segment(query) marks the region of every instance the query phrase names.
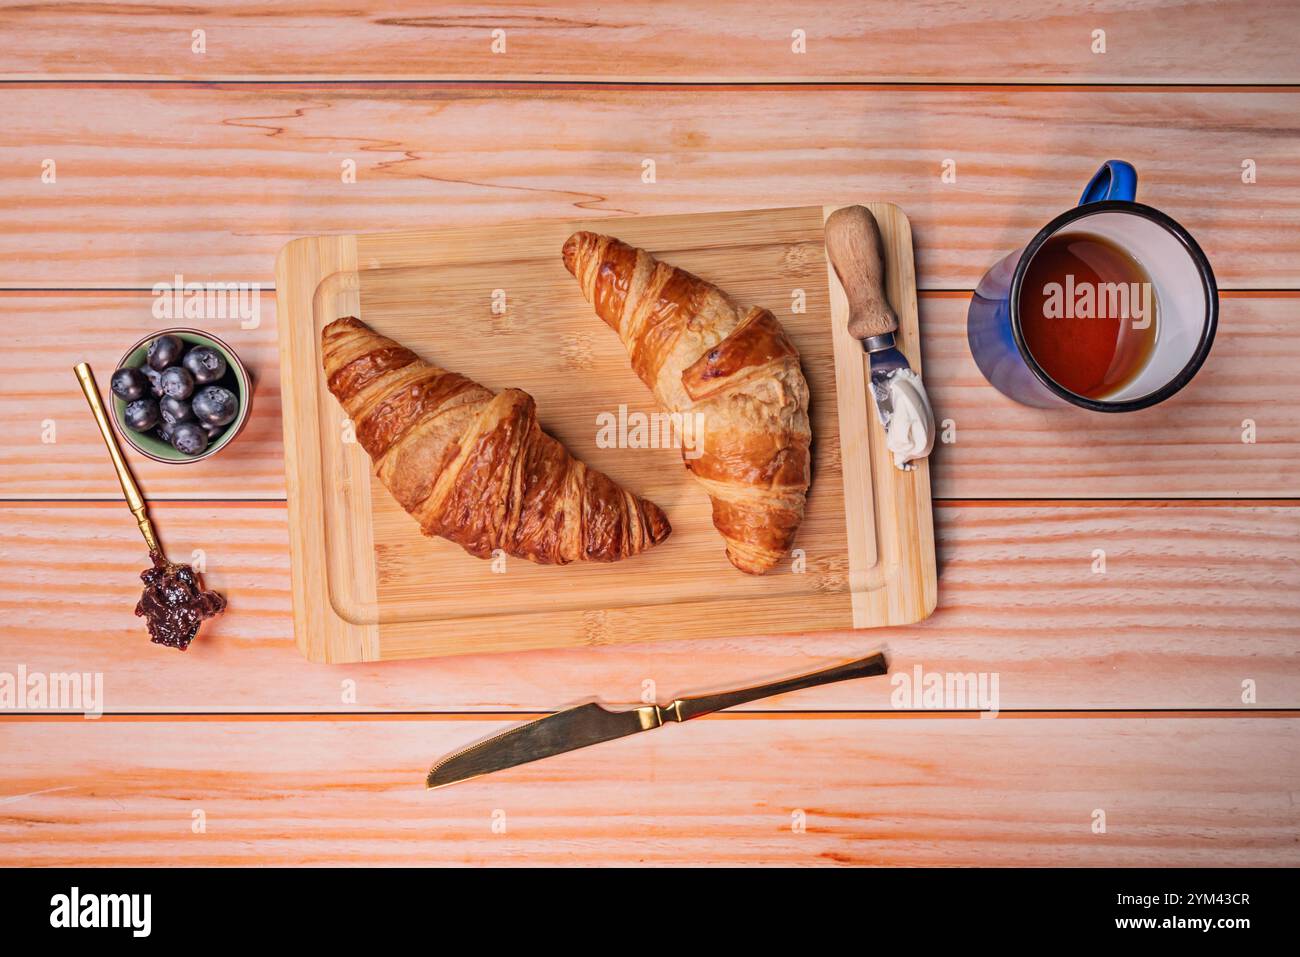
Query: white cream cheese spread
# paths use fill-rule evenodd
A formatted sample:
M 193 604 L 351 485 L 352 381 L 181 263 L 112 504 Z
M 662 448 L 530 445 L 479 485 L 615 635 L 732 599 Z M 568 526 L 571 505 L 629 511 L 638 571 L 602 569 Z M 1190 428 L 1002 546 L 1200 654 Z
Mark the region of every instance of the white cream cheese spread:
M 889 377 L 888 384 L 892 413 L 886 436 L 886 448 L 893 453 L 895 467 L 905 470 L 916 468 L 910 462 L 928 455 L 933 447 L 935 436 L 935 424 L 932 409 L 924 386 L 919 375 L 909 369 L 899 369 Z

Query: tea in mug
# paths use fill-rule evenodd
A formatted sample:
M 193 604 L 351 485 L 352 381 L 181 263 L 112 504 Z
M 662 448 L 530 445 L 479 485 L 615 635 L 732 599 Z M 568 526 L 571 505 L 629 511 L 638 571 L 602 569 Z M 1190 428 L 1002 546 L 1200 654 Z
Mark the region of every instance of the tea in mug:
M 1107 399 L 1134 381 L 1153 354 L 1158 332 L 1156 292 L 1145 269 L 1123 249 L 1104 237 L 1082 232 L 1069 232 L 1052 235 L 1035 253 L 1026 270 L 1019 295 L 1020 322 L 1026 348 L 1046 374 L 1065 389 L 1089 399 Z

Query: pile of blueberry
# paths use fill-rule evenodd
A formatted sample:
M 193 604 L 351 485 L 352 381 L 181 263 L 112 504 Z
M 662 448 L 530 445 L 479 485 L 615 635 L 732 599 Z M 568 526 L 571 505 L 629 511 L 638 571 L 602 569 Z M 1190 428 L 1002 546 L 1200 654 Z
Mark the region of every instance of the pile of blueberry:
M 126 403 L 123 416 L 126 426 L 137 432 L 153 434 L 187 456 L 201 455 L 238 415 L 239 399 L 231 387 L 236 383 L 221 352 L 207 345 L 188 345 L 175 335 L 163 335 L 149 342 L 146 362 L 138 368 L 126 367 L 117 369 L 111 379 L 111 391 Z

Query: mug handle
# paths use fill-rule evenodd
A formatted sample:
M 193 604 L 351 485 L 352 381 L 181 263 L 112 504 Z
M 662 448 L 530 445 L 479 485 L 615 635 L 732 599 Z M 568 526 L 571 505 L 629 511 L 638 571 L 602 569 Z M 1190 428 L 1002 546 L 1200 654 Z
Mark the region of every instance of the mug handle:
M 1079 201 L 1080 206 L 1096 202 L 1112 200 L 1133 201 L 1136 195 L 1137 177 L 1135 168 L 1127 162 L 1118 160 L 1109 160 L 1099 169 L 1086 186 Z

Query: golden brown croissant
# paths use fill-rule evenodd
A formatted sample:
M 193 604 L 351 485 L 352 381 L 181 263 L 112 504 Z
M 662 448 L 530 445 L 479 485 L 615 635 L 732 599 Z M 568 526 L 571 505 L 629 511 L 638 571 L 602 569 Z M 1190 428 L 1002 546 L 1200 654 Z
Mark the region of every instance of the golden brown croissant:
M 371 457 L 378 477 L 427 535 L 448 538 L 476 557 L 488 558 L 495 549 L 542 564 L 566 564 L 573 561 L 611 562 L 635 555 L 664 540 L 672 530 L 659 507 L 628 492 L 602 473 L 587 467 L 538 426 L 533 398 L 515 388 L 496 393 L 468 379 L 420 360 L 413 352 L 377 333 L 354 317 L 332 321 L 322 332 L 322 354 L 328 387 L 353 421 L 357 440 Z
M 563 246 L 563 260 L 600 317 L 617 332 L 629 352 L 634 370 L 669 412 L 694 414 L 703 431 L 702 454 L 682 452 L 687 466 L 711 496 L 714 524 L 724 537 L 728 559 L 743 572 L 762 575 L 787 552 L 803 516 L 810 471 L 809 391 L 794 346 L 771 311 L 753 307 L 742 317 L 730 299 L 714 285 L 611 237 L 578 231 Z

